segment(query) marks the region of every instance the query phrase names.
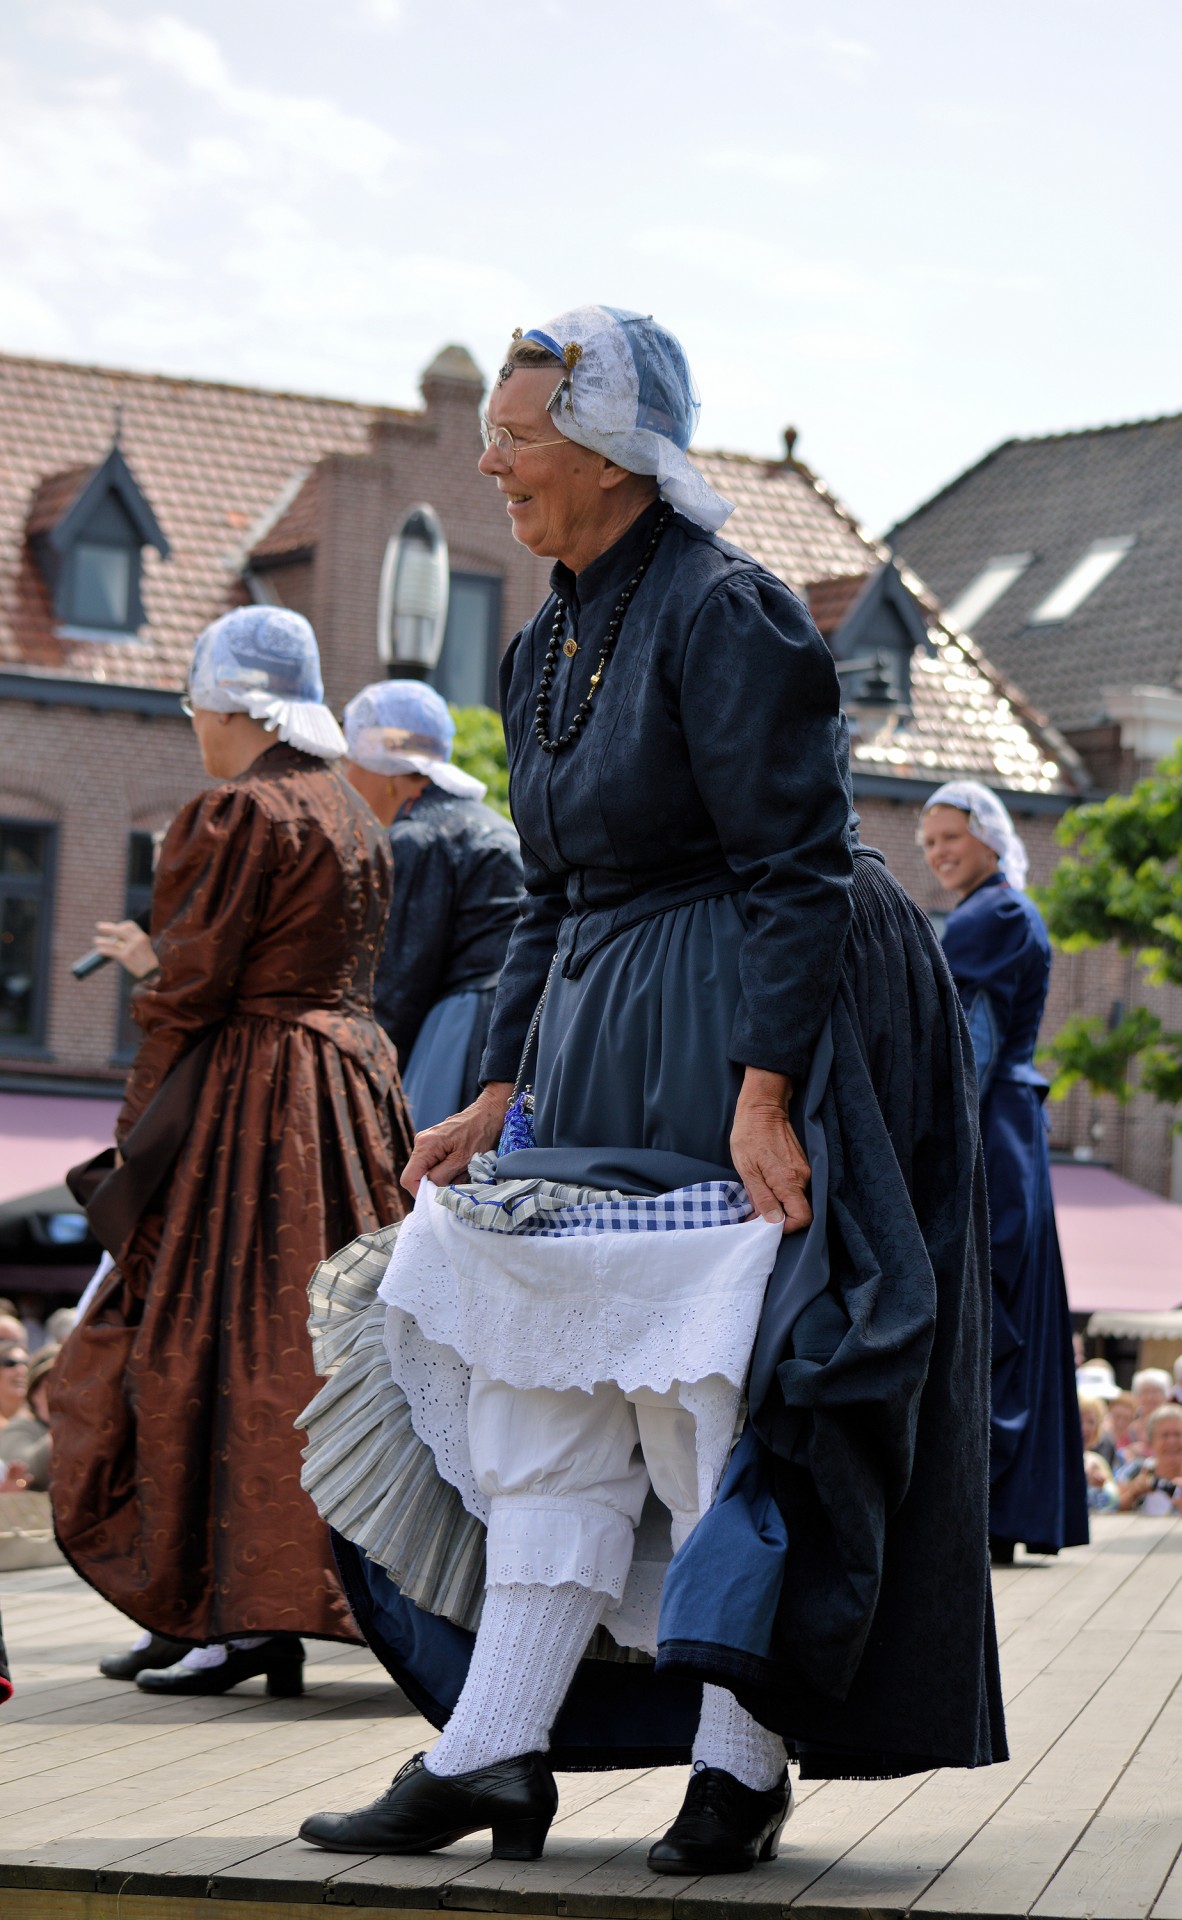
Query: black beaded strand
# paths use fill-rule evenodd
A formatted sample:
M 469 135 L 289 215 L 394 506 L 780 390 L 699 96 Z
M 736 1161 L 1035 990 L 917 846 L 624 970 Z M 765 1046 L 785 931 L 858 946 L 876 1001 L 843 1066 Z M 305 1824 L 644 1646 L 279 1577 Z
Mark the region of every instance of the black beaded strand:
M 661 537 L 673 516 L 672 508 L 666 505 L 658 519 L 647 547 L 634 573 L 624 587 L 613 609 L 588 690 L 564 733 L 554 739 L 549 735 L 550 696 L 566 615 L 565 605 L 561 601 L 556 611 L 542 670 L 535 716 L 535 735 L 542 752 L 554 754 L 572 747 L 587 722 L 595 695 L 613 651 L 627 610 L 654 556 Z

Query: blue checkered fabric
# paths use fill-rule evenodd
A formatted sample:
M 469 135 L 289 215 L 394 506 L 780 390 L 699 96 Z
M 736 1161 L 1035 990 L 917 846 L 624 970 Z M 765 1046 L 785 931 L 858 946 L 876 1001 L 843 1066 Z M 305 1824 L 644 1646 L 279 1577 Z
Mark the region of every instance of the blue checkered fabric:
M 533 1180 L 501 1181 L 479 1178 L 439 1190 L 438 1203 L 469 1224 L 485 1230 L 552 1236 L 670 1231 L 741 1224 L 755 1215 L 744 1186 L 738 1181 L 703 1182 L 649 1198 Z M 473 1162 L 470 1173 L 484 1172 L 479 1162 Z

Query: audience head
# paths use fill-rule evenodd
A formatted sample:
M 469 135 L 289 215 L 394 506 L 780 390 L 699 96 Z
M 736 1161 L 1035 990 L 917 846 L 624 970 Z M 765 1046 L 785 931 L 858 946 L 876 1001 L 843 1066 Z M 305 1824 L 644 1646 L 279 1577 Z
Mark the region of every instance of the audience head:
M 12 1313 L 5 1312 L 0 1314 L 0 1343 L 13 1342 L 24 1346 L 26 1339 L 25 1329 L 22 1322 L 13 1309 Z
M 1132 1383 L 1132 1392 L 1138 1418 L 1143 1421 L 1169 1398 L 1172 1386 L 1171 1376 L 1164 1369 L 1148 1368 L 1134 1373 Z
M 8 1421 L 25 1409 L 28 1383 L 29 1357 L 23 1342 L 10 1340 L 0 1342 L 0 1419 Z
M 63 1307 L 54 1311 L 47 1319 L 45 1326 L 48 1343 L 58 1348 L 73 1330 L 78 1317 L 76 1307 Z
M 50 1377 L 61 1349 L 59 1345 L 49 1345 L 39 1350 L 29 1363 L 27 1385 L 27 1400 L 33 1415 L 46 1426 L 50 1426 L 49 1395 Z
M 1102 1401 L 1080 1394 L 1078 1400 L 1082 1438 L 1084 1451 L 1093 1451 L 1100 1436 L 1105 1417 L 1105 1407 Z
M 1182 1482 L 1182 1408 L 1175 1403 L 1166 1403 L 1157 1407 L 1147 1420 L 1147 1439 L 1157 1475 L 1161 1478 Z
M 1105 1427 L 1108 1435 L 1119 1450 L 1127 1446 L 1136 1411 L 1135 1403 L 1131 1394 L 1122 1392 L 1107 1403 Z

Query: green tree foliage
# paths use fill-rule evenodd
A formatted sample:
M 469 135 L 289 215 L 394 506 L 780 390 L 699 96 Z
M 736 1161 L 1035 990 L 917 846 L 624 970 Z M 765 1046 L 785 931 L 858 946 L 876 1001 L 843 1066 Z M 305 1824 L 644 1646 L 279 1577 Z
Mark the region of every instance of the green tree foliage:
M 1182 985 L 1182 754 L 1181 747 L 1130 792 L 1072 810 L 1060 825 L 1059 839 L 1072 847 L 1038 897 L 1054 940 L 1070 952 L 1114 941 L 1124 950 L 1135 954 L 1153 982 Z M 1054 1072 L 1053 1097 L 1059 1097 L 1081 1079 L 1097 1091 L 1129 1097 L 1128 1069 L 1139 1061 L 1141 1087 L 1169 1105 L 1182 1101 L 1182 1033 L 1166 1031 L 1157 1015 L 1138 1007 L 1110 1031 L 1102 1021 L 1073 1015 L 1043 1055 Z
M 503 727 L 499 714 L 484 706 L 461 707 L 452 706 L 450 710 L 457 729 L 452 756 L 453 762 L 464 771 L 484 782 L 487 786 L 486 803 L 508 817 L 508 767 Z

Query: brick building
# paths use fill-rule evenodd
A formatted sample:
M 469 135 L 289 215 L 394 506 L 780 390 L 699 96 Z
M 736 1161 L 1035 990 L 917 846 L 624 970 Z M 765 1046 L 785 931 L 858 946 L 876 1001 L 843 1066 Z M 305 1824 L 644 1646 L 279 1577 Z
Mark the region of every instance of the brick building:
M 179 700 L 194 635 L 220 612 L 253 599 L 282 602 L 308 614 L 320 640 L 328 698 L 336 708 L 380 671 L 376 643 L 378 586 L 385 544 L 417 503 L 431 503 L 447 537 L 451 572 L 450 618 L 436 683 L 461 702 L 491 700 L 498 654 L 545 593 L 548 568 L 512 542 L 497 491 L 475 471 L 482 377 L 465 350 L 448 346 L 423 373 L 421 407 L 394 409 L 0 356 L 0 1104 L 0 1134 L 13 1135 L 30 1099 L 91 1102 L 92 1132 L 102 1140 L 133 1043 L 122 982 L 112 967 L 78 984 L 69 964 L 89 948 L 94 922 L 142 905 L 149 885 L 149 838 L 205 780 Z M 913 844 L 918 807 L 937 782 L 971 772 L 1005 792 L 1030 846 L 1035 879 L 1051 870 L 1056 820 L 1087 784 L 1079 759 L 968 642 L 946 625 L 925 586 L 870 540 L 789 446 L 779 463 L 714 452 L 693 456 L 714 485 L 737 504 L 726 532 L 806 596 L 840 660 L 855 723 L 855 790 L 864 830 L 925 907 L 943 907 Z M 1165 1130 L 1133 1110 L 1118 1121 L 1078 1098 L 1056 1112 L 1058 1141 L 1083 1147 L 1099 1122 L 1106 1157 L 1159 1191 L 1169 1180 Z M 1059 962 L 1048 1030 L 1072 1007 L 1130 999 L 1126 964 L 1108 953 Z

